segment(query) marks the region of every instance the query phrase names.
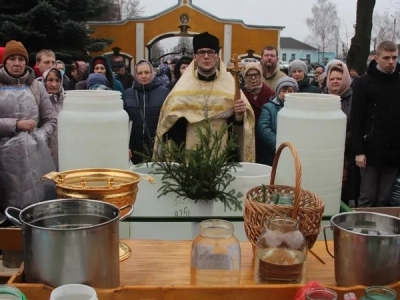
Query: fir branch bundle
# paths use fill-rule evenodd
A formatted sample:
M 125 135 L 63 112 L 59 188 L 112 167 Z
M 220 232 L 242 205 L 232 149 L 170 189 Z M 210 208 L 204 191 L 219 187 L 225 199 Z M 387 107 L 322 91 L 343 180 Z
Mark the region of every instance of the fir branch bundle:
M 178 197 L 190 199 L 194 201 L 221 201 L 224 205 L 224 209 L 228 208 L 235 211 L 239 210 L 243 211 L 240 198 L 244 195 L 234 189 L 229 190 L 229 186 L 236 179 L 232 174 L 240 164 L 234 161 L 234 154 L 237 149 L 236 137 L 233 132 L 229 132 L 231 127 L 226 124 L 222 125 L 219 131 L 212 129 L 210 122 L 206 121 L 195 130 L 199 140 L 198 144 L 192 149 L 186 149 L 183 143 L 179 145 L 171 140 L 159 140 L 160 153 L 153 153 L 154 157 L 155 173 L 162 175 L 162 187 L 158 190 L 159 197 L 171 193 L 176 193 Z

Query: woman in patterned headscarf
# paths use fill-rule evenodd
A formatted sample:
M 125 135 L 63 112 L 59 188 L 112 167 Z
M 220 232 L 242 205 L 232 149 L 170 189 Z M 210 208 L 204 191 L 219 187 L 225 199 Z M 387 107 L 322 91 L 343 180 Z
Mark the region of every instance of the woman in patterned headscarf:
M 171 72 L 169 66 L 165 64 L 160 64 L 158 68 L 159 72 L 157 75 L 157 76 L 160 80 L 163 86 L 167 87 L 170 83 L 172 78 L 171 76 Z

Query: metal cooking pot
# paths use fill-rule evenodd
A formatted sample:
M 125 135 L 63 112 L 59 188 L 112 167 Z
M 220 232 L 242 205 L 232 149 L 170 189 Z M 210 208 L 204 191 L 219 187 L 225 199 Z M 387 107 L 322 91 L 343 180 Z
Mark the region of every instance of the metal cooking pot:
M 86 168 L 66 171 L 62 172 L 52 172 L 43 176 L 41 180 L 48 179 L 53 180 L 56 185 L 56 191 L 59 198 L 64 198 L 91 199 L 107 202 L 115 205 L 121 209 L 121 221 L 132 213 L 138 190 L 138 184 L 141 179 L 147 180 L 154 184 L 154 179 L 149 176 L 142 177 L 138 174 L 133 172 L 117 169 Z
M 89 285 L 98 288 L 117 288 L 120 282 L 119 273 L 119 208 L 114 205 L 104 202 L 92 200 L 72 199 L 61 199 L 42 202 L 27 207 L 22 210 L 9 206 L 5 211 L 7 218 L 16 225 L 22 226 L 24 258 L 24 271 L 26 283 L 41 283 L 56 287 L 60 285 L 78 283 Z M 12 211 L 19 211 L 19 220 L 11 215 Z
M 335 271 L 335 278 L 338 285 L 342 287 L 361 285 L 369 286 L 376 285 L 387 285 L 398 281 L 400 273 L 400 219 L 395 217 L 383 214 L 367 212 L 349 212 L 336 215 L 331 218 L 331 224 L 323 229 L 324 233 L 326 248 L 329 254 L 334 257 Z M 334 255 L 331 254 L 328 248 L 326 236 L 326 229 L 330 227 L 333 231 L 334 251 Z

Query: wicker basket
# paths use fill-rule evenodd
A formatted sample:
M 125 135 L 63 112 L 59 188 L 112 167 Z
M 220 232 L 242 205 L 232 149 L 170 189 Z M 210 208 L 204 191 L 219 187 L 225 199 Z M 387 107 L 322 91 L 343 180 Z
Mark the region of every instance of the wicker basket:
M 265 221 L 276 216 L 285 217 L 290 217 L 298 220 L 300 230 L 308 241 L 308 249 L 312 248 L 320 232 L 322 218 L 324 210 L 324 203 L 318 195 L 307 190 L 301 189 L 301 183 L 302 173 L 301 164 L 296 150 L 291 143 L 286 142 L 281 144 L 276 153 L 272 168 L 270 185 L 260 186 L 255 187 L 249 190 L 245 195 L 244 225 L 246 234 L 254 249 L 259 236 L 265 229 Z M 289 148 L 294 158 L 295 168 L 295 187 L 282 185 L 275 185 L 275 179 L 278 162 L 282 151 L 285 147 Z M 284 193 L 293 195 L 294 199 L 294 205 L 292 206 L 268 203 L 274 193 Z M 266 204 L 255 200 L 261 197 L 266 197 Z

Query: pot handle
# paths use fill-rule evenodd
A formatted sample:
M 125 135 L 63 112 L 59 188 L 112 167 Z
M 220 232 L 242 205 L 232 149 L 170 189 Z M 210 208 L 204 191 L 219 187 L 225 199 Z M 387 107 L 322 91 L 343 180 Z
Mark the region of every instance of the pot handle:
M 141 180 L 145 180 L 150 182 L 150 184 L 155 184 L 155 181 L 153 177 L 148 175 L 146 176 L 141 176 Z
M 48 179 L 54 181 L 56 183 L 63 183 L 59 181 L 62 181 L 64 179 L 62 175 L 61 177 L 61 173 L 53 171 L 54 172 L 51 172 L 42 176 L 41 179 L 42 181 Z
M 125 205 L 120 208 L 120 212 L 121 212 L 126 209 L 130 208 L 129 212 L 125 215 L 126 216 L 121 217 L 119 221 L 123 221 L 124 220 L 129 216 L 131 215 L 131 214 L 134 210 L 133 204 L 127 204 L 129 205 Z
M 326 229 L 330 228 L 332 231 L 332 225 L 328 225 L 324 227 L 323 232 L 324 238 L 326 249 L 329 255 L 333 258 L 334 258 L 334 255 L 330 254 L 332 253 L 330 252 L 328 247 L 326 233 Z
M 8 212 L 12 210 L 19 212 L 20 214 L 21 210 L 17 208 L 13 207 L 7 207 L 5 210 L 5 214 L 7 219 L 15 225 L 18 226 L 22 226 L 22 222 L 14 217 Z

